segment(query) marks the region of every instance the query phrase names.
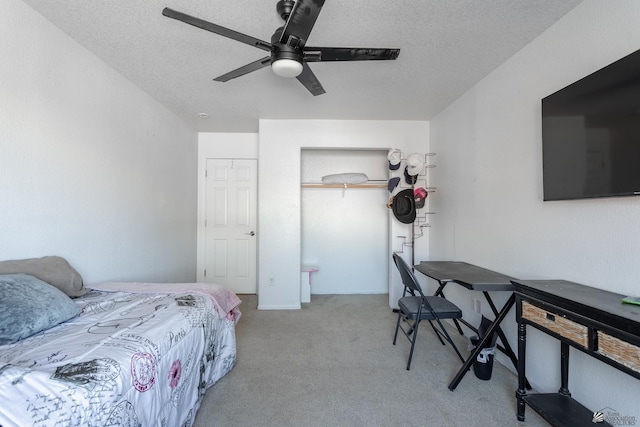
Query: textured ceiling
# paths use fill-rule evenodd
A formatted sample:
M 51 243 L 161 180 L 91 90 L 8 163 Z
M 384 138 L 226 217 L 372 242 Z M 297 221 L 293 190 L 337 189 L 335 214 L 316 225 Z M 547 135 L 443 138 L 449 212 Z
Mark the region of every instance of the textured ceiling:
M 200 131 L 223 132 L 257 132 L 259 119 L 416 120 L 428 120 L 576 6 L 582 0 L 340 0 L 327 0 L 306 45 L 340 47 L 384 47 L 401 49 L 399 59 L 392 61 L 315 63 L 309 64 L 327 92 L 314 98 L 296 79 L 285 79 L 274 75 L 268 67 L 224 83 L 213 81 L 215 77 L 266 56 L 267 52 L 162 16 L 162 8 L 168 7 L 266 41 L 283 22 L 276 12 L 276 0 L 206 0 L 110 0 L 23 0 L 30 6 L 116 70 Z M 198 117 L 201 112 L 210 114 L 206 120 Z

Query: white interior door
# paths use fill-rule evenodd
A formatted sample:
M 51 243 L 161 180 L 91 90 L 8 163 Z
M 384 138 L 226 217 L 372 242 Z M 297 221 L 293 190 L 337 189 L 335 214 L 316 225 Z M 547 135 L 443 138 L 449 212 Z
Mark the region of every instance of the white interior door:
M 249 159 L 206 159 L 206 178 L 204 278 L 205 282 L 222 284 L 238 293 L 256 293 L 256 264 L 257 166 L 257 161 Z

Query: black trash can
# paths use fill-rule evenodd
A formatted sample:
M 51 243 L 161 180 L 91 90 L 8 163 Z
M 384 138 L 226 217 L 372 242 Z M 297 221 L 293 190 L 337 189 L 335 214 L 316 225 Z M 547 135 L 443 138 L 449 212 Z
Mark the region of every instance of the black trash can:
M 497 335 L 493 334 L 485 343 L 479 354 L 473 362 L 473 367 L 476 377 L 482 380 L 489 380 L 491 377 L 493 365 Z M 483 316 L 482 317 L 480 326 L 478 330 L 480 337 L 474 336 L 470 338 L 472 350 L 476 348 L 481 338 L 485 336 L 485 335 L 493 322 Z
M 485 348 L 479 353 L 477 357 L 473 362 L 473 366 L 474 372 L 477 378 L 483 380 L 490 380 L 491 378 L 494 358 L 495 348 Z

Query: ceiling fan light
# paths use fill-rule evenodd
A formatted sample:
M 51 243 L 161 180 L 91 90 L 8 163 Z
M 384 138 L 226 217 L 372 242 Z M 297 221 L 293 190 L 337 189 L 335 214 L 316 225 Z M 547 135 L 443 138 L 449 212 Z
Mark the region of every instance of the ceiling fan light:
M 278 59 L 272 63 L 272 69 L 275 74 L 281 77 L 289 78 L 296 77 L 302 73 L 303 67 L 302 63 L 299 62 L 292 59 Z

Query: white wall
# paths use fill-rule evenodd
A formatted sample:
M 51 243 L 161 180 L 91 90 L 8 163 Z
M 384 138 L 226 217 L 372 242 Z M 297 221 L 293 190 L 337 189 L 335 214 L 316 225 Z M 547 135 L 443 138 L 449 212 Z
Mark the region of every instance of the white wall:
M 261 120 L 259 130 L 259 248 L 258 280 L 260 309 L 300 309 L 301 213 L 301 148 L 318 148 L 381 149 L 398 148 L 407 153 L 428 151 L 429 123 L 416 121 L 338 121 L 308 120 Z M 392 237 L 401 234 L 406 226 L 392 220 L 390 229 L 391 250 L 402 249 L 397 239 Z M 428 255 L 428 236 L 416 243 L 416 259 L 425 259 Z M 400 285 L 396 274 L 389 269 L 395 288 Z M 267 284 L 270 277 L 275 278 L 273 286 Z M 388 259 L 392 263 L 390 250 Z
M 439 213 L 432 220 L 430 253 L 432 258 L 462 260 L 523 279 L 555 278 L 568 280 L 624 294 L 640 295 L 640 198 L 613 198 L 558 202 L 542 202 L 541 127 L 541 98 L 640 48 L 640 2 L 633 0 L 599 1 L 587 0 L 439 114 L 431 123 L 431 148 L 438 153 L 438 167 L 432 173 L 433 185 L 437 186 L 440 196 L 432 200 L 432 209 Z M 576 351 L 571 351 L 570 390 L 575 398 L 593 410 L 609 407 L 640 420 L 637 398 L 640 394 L 640 381 L 597 362 Z M 544 391 L 557 391 L 559 384 L 559 343 L 529 328 L 527 355 L 528 376 L 535 388 Z M 466 309 L 472 295 L 452 287 L 449 296 Z M 512 313 L 505 322 L 512 346 L 517 346 L 515 321 Z M 501 304 L 507 296 L 496 295 Z
M 0 212 L 0 260 L 56 255 L 64 256 L 81 274 L 87 284 L 107 280 L 186 281 L 195 280 L 196 202 L 196 133 L 175 116 L 19 0 L 7 0 L 0 3 L 0 48 L 3 58 L 0 64 L 1 96 L 0 101 L 0 198 L 2 205 Z

